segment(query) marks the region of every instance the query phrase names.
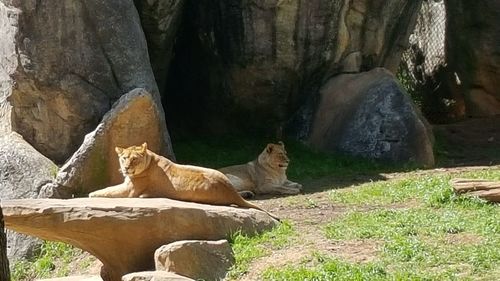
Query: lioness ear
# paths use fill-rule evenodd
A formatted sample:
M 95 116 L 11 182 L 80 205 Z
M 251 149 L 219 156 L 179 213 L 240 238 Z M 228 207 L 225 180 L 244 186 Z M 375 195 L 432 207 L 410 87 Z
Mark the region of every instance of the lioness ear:
M 142 150 L 144 153 L 147 149 L 147 144 L 145 141 L 142 145 Z
M 283 147 L 284 147 L 284 143 L 281 141 L 279 141 L 278 144 L 282 146 Z
M 124 148 L 119 147 L 115 147 L 115 150 L 117 154 L 121 154 L 123 152 Z
M 271 153 L 273 150 L 273 144 L 268 144 L 266 148 L 266 151 L 267 153 Z

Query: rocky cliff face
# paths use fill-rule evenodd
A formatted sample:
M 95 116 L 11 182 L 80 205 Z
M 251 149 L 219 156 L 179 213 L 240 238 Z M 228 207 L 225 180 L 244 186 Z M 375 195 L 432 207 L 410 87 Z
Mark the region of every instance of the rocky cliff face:
M 166 98 L 177 107 L 167 110 L 168 121 L 178 129 L 205 130 L 214 132 L 242 130 L 271 133 L 286 123 L 305 101 L 309 99 L 329 76 L 344 72 L 358 72 L 380 66 L 396 71 L 400 54 L 405 45 L 421 2 L 396 0 L 385 1 L 273 0 L 229 0 L 213 1 L 186 1 L 183 19 L 175 47 L 175 56 L 167 82 Z
M 160 98 L 150 64 L 145 40 L 137 11 L 132 0 L 122 1 L 115 0 L 69 1 L 18 1 L 0 0 L 0 66 L 0 133 L 15 131 L 19 133 L 40 152 L 59 163 L 67 159 L 82 142 L 85 134 L 93 130 L 114 101 L 133 88 L 142 87 L 154 94 L 159 104 Z M 166 127 L 163 127 L 166 154 L 171 154 Z
M 487 0 L 469 1 L 462 0 L 458 1 L 449 1 L 445 1 L 447 16 L 446 54 L 451 76 L 451 82 L 455 85 L 452 89 L 454 95 L 463 98 L 465 102 L 465 108 L 467 116 L 492 116 L 500 114 L 500 79 L 497 79 L 500 75 L 500 26 L 497 21 L 500 16 L 500 2 Z

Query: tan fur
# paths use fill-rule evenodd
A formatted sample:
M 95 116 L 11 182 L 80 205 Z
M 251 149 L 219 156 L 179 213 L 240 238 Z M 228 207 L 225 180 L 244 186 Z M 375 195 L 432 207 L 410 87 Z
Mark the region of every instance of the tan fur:
M 262 153 L 255 160 L 242 165 L 231 166 L 219 169 L 222 172 L 227 176 L 233 185 L 240 194 L 245 195 L 250 192 L 250 195 L 257 194 L 299 194 L 303 185 L 287 180 L 286 171 L 289 161 L 283 142 L 277 144 L 268 144 Z
M 147 144 L 145 143 L 141 146 L 134 146 L 127 148 L 122 148 L 116 147 L 116 151 L 119 157 L 121 171 L 125 178 L 123 183 L 96 191 L 89 194 L 89 197 L 144 197 L 167 198 L 185 201 L 218 205 L 235 205 L 240 207 L 253 208 L 269 213 L 257 206 L 243 199 L 234 189 L 230 182 L 225 175 L 216 170 L 195 166 L 177 164 L 164 157 L 158 155 L 147 149 Z M 277 218 L 270 214 L 273 218 Z

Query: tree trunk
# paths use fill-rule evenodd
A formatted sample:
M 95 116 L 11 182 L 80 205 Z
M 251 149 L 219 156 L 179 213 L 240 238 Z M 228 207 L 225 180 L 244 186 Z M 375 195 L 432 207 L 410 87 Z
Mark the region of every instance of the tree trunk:
M 10 280 L 10 276 L 9 267 L 8 261 L 6 253 L 6 236 L 4 232 L 4 226 L 3 215 L 1 207 L 0 208 L 0 281 L 6 281 Z
M 476 196 L 491 202 L 500 202 L 500 181 L 490 181 L 478 179 L 454 179 L 451 183 L 455 192 L 459 194 L 465 193 L 471 196 Z

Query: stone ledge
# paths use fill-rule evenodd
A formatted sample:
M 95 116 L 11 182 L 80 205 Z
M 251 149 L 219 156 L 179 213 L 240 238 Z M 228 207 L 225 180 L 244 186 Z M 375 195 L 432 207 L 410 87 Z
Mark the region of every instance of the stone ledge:
M 48 240 L 60 241 L 68 243 L 87 251 L 97 257 L 103 263 L 102 280 L 120 280 L 122 276 L 128 273 L 154 269 L 153 259 L 155 250 L 165 244 L 180 240 L 216 240 L 229 238 L 231 234 L 237 231 L 250 235 L 272 228 L 278 223 L 264 212 L 258 210 L 200 204 L 160 198 L 149 199 L 137 198 L 80 198 L 76 199 L 27 199 L 5 200 L 1 201 L 6 228 Z

